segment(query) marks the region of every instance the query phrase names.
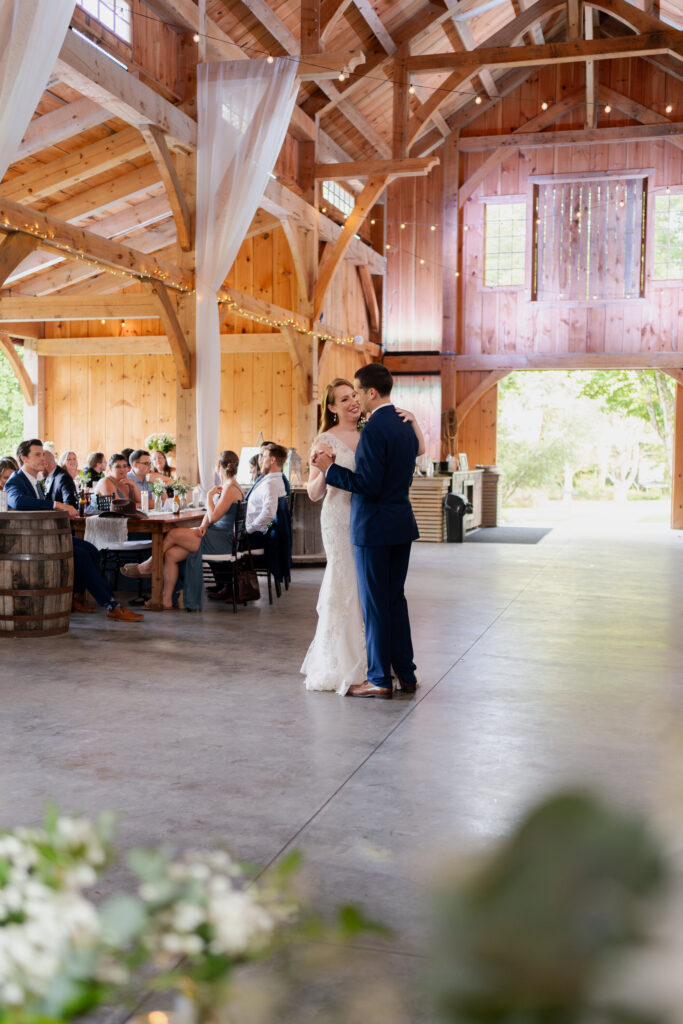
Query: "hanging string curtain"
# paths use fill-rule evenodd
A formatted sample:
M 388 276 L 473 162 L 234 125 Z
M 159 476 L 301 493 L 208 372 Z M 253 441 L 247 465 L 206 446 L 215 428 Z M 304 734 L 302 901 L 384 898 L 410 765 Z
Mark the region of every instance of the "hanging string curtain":
M 52 73 L 74 10 L 75 0 L 0 0 L 0 179 L 4 176 L 10 164 L 15 158 L 19 145 Z
M 255 213 L 284 140 L 296 98 L 296 62 L 281 58 L 270 64 L 264 60 L 205 63 L 198 66 L 198 107 L 197 212 L 196 247 L 197 313 L 197 431 L 201 486 L 207 490 L 213 485 L 218 444 L 218 425 L 220 402 L 220 326 L 216 293 L 223 284 Z M 225 447 L 236 443 L 235 439 L 225 438 Z M 243 395 L 243 402 L 248 403 L 251 396 Z

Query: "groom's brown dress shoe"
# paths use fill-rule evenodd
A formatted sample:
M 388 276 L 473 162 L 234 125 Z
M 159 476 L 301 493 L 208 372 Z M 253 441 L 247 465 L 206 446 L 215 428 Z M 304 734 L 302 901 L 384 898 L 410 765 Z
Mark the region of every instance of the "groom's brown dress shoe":
M 389 687 L 380 687 L 373 684 L 366 679 L 363 683 L 350 686 L 346 695 L 353 697 L 392 699 L 392 689 Z
M 409 694 L 415 694 L 417 687 L 417 683 L 408 683 L 398 678 L 398 681 L 401 692 Z

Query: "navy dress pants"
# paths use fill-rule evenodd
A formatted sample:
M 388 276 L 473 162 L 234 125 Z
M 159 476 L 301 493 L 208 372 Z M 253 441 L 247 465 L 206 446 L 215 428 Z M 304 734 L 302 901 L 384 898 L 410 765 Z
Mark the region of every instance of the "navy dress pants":
M 411 546 L 409 542 L 404 544 L 376 547 L 354 547 L 354 551 L 361 604 L 365 626 L 368 667 L 368 681 L 379 687 L 392 688 L 391 668 L 399 679 L 407 683 L 416 682 L 408 609 L 404 591 L 409 562 Z
M 113 600 L 113 594 L 109 585 L 99 571 L 98 564 L 98 552 L 94 545 L 82 539 L 74 537 L 73 542 L 74 566 L 74 593 L 80 594 L 87 590 L 99 605 L 106 606 Z

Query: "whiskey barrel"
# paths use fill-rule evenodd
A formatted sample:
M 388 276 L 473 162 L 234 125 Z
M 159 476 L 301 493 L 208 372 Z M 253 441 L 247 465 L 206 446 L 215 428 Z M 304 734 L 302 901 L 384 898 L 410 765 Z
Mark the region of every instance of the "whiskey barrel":
M 64 512 L 12 512 L 0 513 L 0 637 L 36 637 L 57 635 L 68 631 L 72 599 L 73 577 L 73 546 L 68 517 Z

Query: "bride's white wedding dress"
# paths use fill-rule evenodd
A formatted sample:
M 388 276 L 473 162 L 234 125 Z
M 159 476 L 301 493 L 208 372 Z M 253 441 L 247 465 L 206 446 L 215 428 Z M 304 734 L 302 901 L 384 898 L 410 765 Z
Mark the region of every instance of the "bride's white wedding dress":
M 367 677 L 367 664 L 364 627 L 360 603 L 353 549 L 350 538 L 350 516 L 351 494 L 328 485 L 321 512 L 321 527 L 327 562 L 317 604 L 318 622 L 317 629 L 300 671 L 306 676 L 305 685 L 308 690 L 336 690 L 338 694 L 345 695 L 350 685 L 362 683 Z M 323 432 L 317 439 L 332 448 L 336 455 L 336 464 L 355 471 L 355 453 L 333 433 Z

